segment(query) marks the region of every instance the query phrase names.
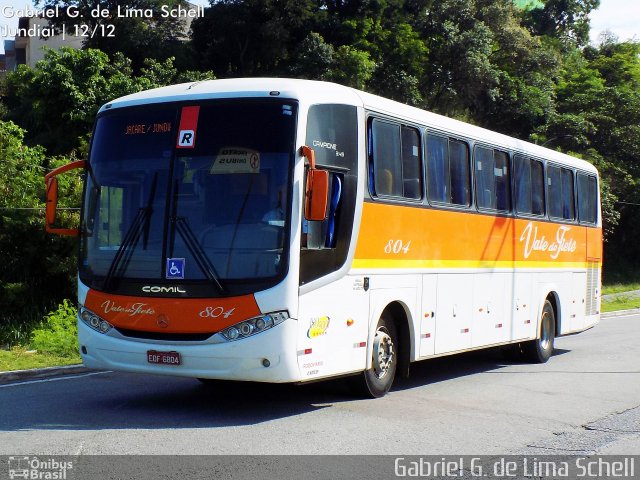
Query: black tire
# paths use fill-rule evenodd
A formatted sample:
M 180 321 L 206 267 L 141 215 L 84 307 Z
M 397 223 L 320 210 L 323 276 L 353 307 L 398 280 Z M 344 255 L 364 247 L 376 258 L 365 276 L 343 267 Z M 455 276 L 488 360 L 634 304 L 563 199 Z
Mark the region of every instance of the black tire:
M 384 313 L 381 317 L 376 327 L 372 349 L 372 368 L 366 370 L 359 376 L 354 378 L 352 385 L 355 389 L 356 393 L 368 398 L 379 398 L 384 396 L 390 389 L 394 381 L 397 368 L 398 358 L 398 341 L 397 332 L 394 323 L 388 314 Z
M 523 345 L 523 349 L 526 359 L 532 363 L 546 363 L 552 355 L 554 350 L 555 330 L 556 326 L 555 313 L 552 305 L 550 301 L 546 300 L 543 307 L 540 320 L 540 328 L 536 340 L 527 343 Z

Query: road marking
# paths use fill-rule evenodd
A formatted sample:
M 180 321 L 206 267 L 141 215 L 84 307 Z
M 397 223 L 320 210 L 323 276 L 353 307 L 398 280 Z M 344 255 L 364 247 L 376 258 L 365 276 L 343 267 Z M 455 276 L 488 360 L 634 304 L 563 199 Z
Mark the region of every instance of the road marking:
M 0 385 L 0 388 L 5 388 L 23 385 L 35 384 L 38 383 L 51 382 L 79 378 L 100 375 L 108 373 L 114 373 L 111 371 L 103 371 L 99 372 L 96 372 L 76 375 L 72 375 L 60 377 L 27 381 L 8 384 L 4 385 Z

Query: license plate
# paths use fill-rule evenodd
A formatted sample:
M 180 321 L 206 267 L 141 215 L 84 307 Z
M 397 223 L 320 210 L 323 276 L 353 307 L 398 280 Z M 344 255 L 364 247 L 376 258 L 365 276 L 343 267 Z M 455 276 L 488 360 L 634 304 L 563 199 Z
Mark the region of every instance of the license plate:
M 164 352 L 160 351 L 151 350 L 147 352 L 147 358 L 148 362 L 153 364 L 172 365 L 180 365 L 181 361 L 180 354 L 175 351 Z

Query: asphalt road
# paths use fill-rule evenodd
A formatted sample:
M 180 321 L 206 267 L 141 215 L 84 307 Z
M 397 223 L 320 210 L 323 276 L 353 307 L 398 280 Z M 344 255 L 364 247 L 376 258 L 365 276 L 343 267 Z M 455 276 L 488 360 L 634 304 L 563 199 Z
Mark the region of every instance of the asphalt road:
M 557 354 L 545 365 L 532 365 L 508 362 L 496 351 L 479 352 L 413 364 L 411 378 L 396 385 L 384 399 L 359 400 L 350 396 L 341 382 L 319 383 L 305 386 L 226 383 L 212 389 L 190 379 L 101 372 L 0 385 L 0 455 L 161 454 L 359 454 L 421 455 L 444 454 L 463 455 L 546 454 L 638 454 L 640 450 L 640 315 L 604 319 L 591 331 L 556 340 Z

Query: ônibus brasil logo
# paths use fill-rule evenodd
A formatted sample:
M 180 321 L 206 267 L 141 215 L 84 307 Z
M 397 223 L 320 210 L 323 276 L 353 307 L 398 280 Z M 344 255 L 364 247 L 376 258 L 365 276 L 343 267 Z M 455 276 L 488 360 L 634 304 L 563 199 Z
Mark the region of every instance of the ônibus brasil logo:
M 50 458 L 44 459 L 39 459 L 38 457 L 20 456 L 9 456 L 8 463 L 9 477 L 11 480 L 16 479 L 61 480 L 67 479 L 67 471 L 73 468 L 71 461 L 63 461 Z

